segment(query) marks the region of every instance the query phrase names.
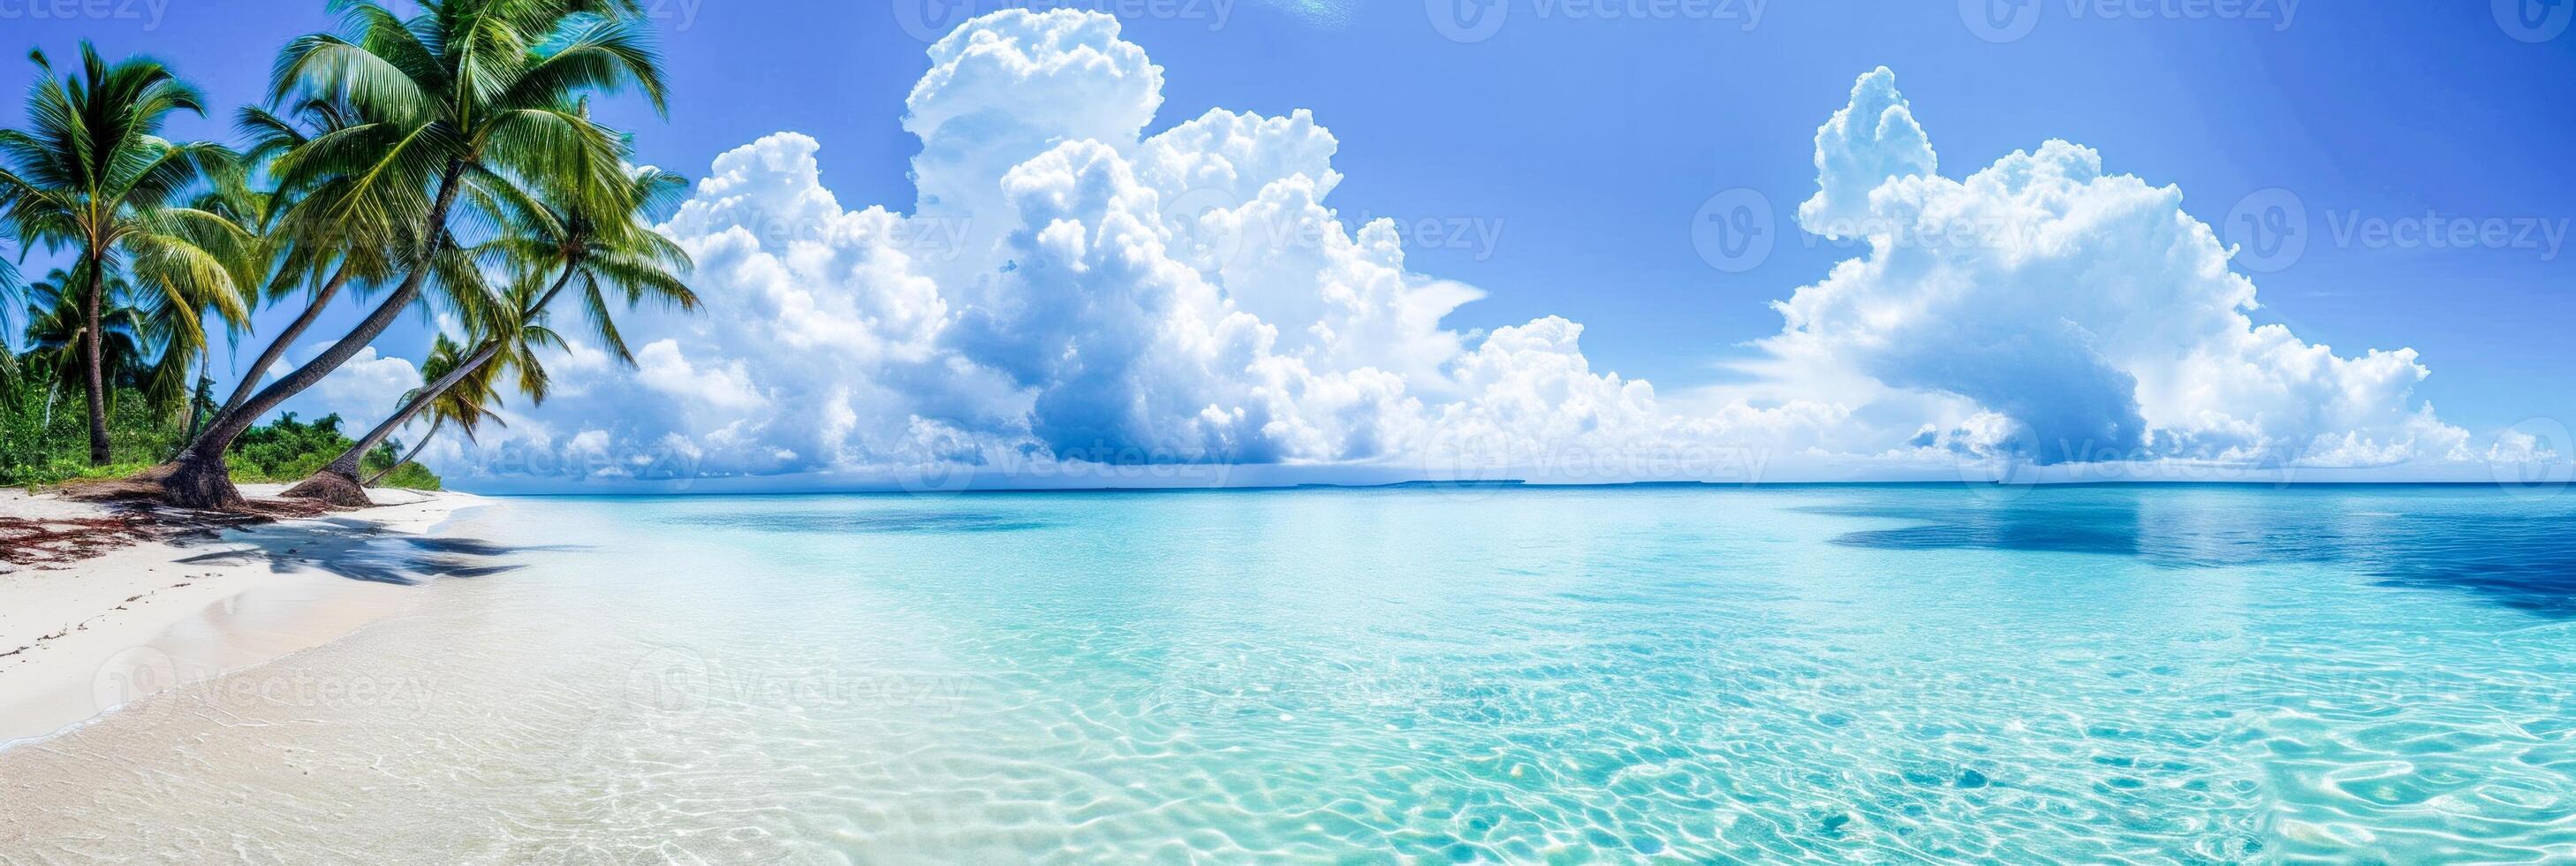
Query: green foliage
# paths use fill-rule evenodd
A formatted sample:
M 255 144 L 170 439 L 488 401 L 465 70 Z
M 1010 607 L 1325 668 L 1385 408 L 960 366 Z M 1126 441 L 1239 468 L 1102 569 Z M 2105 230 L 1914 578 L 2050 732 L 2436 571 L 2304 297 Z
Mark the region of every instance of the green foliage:
M 296 38 L 276 57 L 266 107 L 238 113 L 243 153 L 212 142 L 174 142 L 159 135 L 170 116 L 207 113 L 206 94 L 146 56 L 112 63 L 84 42 L 77 63 L 60 69 L 39 52 L 22 129 L 0 129 L 0 242 L 67 255 L 75 264 L 32 293 L 0 262 L 0 321 L 24 304 L 30 320 L 21 340 L 0 340 L 0 483 L 25 484 L 132 473 L 170 459 L 210 415 L 245 421 L 270 414 L 312 375 L 217 402 L 206 372 L 211 325 L 242 333 L 252 308 L 310 291 L 317 311 L 344 283 L 360 294 L 391 288 L 359 326 L 323 353 L 315 371 L 327 372 L 424 296 L 444 303 L 467 325 L 462 342 L 439 338 L 452 369 L 475 364 L 443 393 L 420 389 L 434 431 L 452 423 L 468 439 L 501 398 L 495 381 L 509 370 L 532 404 L 544 400 L 548 382 L 535 350 L 561 343 L 542 315 L 558 293 L 575 295 L 591 327 L 618 359 L 634 363 L 608 311 L 648 300 L 694 310 L 687 253 L 651 229 L 688 191 L 679 176 L 633 167 L 626 135 L 592 118 L 589 98 L 633 90 L 659 114 L 668 95 L 649 17 L 637 0 L 447 0 L 390 6 L 371 0 L 336 0 L 339 30 Z M 335 416 L 304 423 L 290 415 L 262 428 L 221 423 L 195 442 L 203 459 L 226 453 L 236 481 L 298 480 L 350 449 L 363 449 L 362 476 L 398 464 L 399 443 L 353 443 Z M 88 369 L 102 370 L 110 443 L 87 442 Z M 391 486 L 438 488 L 436 475 L 406 463 L 381 480 Z M 302 325 L 276 337 L 260 368 L 293 343 Z M 85 465 L 103 447 L 110 465 Z
M 149 467 L 165 459 L 176 450 L 184 433 L 184 420 L 151 408 L 138 390 L 111 389 L 109 421 L 112 462 L 105 466 L 89 466 L 87 417 L 80 389 L 41 382 L 24 382 L 0 398 L 0 483 L 12 486 L 48 484 L 76 478 L 122 477 Z
M 356 443 L 341 430 L 341 420 L 335 413 L 308 423 L 298 420 L 291 412 L 271 424 L 252 428 L 233 442 L 229 458 L 235 482 L 291 482 L 309 476 Z M 415 464 L 389 475 L 381 482 L 383 486 L 433 490 L 440 489 L 440 481 L 434 474 Z M 392 465 L 398 457 L 392 442 L 368 452 L 361 466 L 368 474 Z
M 154 466 L 177 452 L 186 433 L 185 418 L 152 409 L 139 391 L 113 388 L 109 427 L 113 459 L 108 466 L 88 464 L 88 429 L 79 391 L 29 382 L 0 396 L 0 486 L 40 486 L 75 479 L 124 477 Z M 333 414 L 307 424 L 289 414 L 272 424 L 252 428 L 234 443 L 230 459 L 236 483 L 291 482 L 302 479 L 354 444 L 340 429 L 340 419 Z M 425 468 L 413 463 L 383 478 L 381 486 L 429 490 L 441 489 L 441 479 Z M 398 443 L 388 443 L 368 453 L 363 465 L 370 474 L 395 463 Z

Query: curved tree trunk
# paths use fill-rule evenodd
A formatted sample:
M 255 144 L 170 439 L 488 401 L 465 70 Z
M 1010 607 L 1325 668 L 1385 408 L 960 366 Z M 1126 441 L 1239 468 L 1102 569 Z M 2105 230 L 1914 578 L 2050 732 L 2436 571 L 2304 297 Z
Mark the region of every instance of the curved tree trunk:
M 411 463 L 440 430 L 443 425 L 444 417 L 434 419 L 432 426 L 411 448 L 392 464 L 366 479 L 364 486 L 371 487 L 376 486 L 386 477 L 403 466 Z
M 336 474 L 355 484 L 365 454 L 379 445 L 397 429 L 447 390 L 497 356 L 498 343 L 488 339 L 474 354 L 436 381 L 424 387 L 409 401 L 322 469 L 315 475 Z M 285 495 L 296 496 L 295 490 L 290 490 Z
M 323 468 L 283 495 L 297 497 L 300 491 L 312 498 L 328 499 L 345 494 L 345 489 L 326 476 L 337 476 L 355 484 L 365 455 L 410 418 L 464 378 L 492 360 L 497 354 L 499 343 L 487 339 L 472 356 L 438 380 L 420 389 L 412 400 Z M 526 314 L 531 319 L 537 317 L 566 286 L 577 271 L 579 262 L 578 258 L 568 264 L 558 279 Z
M 84 383 L 86 392 L 89 429 L 90 463 L 94 466 L 107 465 L 111 460 L 111 444 L 108 431 L 106 395 L 102 364 L 102 350 L 99 330 L 104 280 L 103 267 L 94 253 L 87 264 L 88 286 L 83 302 L 83 332 L 81 348 L 85 368 Z
M 269 368 L 277 363 L 286 351 L 319 316 L 351 276 L 344 263 L 317 291 L 305 310 L 270 342 L 246 373 L 233 393 L 208 422 L 212 425 L 230 416 L 254 394 Z
M 451 161 L 440 178 L 438 191 L 425 224 L 428 233 L 424 250 L 405 279 L 358 325 L 319 355 L 262 390 L 209 430 L 171 465 L 147 473 L 163 484 L 165 501 L 184 507 L 229 507 L 240 504 L 240 495 L 231 483 L 225 454 L 231 443 L 257 419 L 296 394 L 311 387 L 379 336 L 420 294 L 434 262 L 448 240 L 444 223 L 457 195 L 464 163 Z

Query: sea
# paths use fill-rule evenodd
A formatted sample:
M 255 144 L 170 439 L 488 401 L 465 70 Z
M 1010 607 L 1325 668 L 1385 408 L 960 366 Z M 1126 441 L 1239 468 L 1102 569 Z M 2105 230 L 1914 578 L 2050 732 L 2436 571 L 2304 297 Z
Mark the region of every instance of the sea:
M 0 862 L 731 863 L 1308 862 L 2515 862 L 2576 857 L 2576 495 L 2519 486 L 1941 485 L 1565 487 L 1474 485 L 1245 491 L 496 498 L 426 538 L 386 538 L 356 578 L 407 583 L 407 608 L 344 639 L 198 685 L 145 696 L 89 725 L 0 754 Z

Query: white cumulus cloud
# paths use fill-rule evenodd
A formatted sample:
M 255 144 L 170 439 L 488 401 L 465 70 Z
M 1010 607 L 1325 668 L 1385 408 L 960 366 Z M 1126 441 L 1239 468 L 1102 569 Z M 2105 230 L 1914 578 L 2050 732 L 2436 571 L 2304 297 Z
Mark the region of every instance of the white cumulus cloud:
M 2309 460 L 2373 465 L 2456 447 L 2462 435 L 2409 396 L 2425 370 L 2406 349 L 2347 357 L 2246 319 L 2254 294 L 2207 228 L 2180 211 L 2180 192 L 2102 171 L 2098 154 L 2058 141 L 1957 180 L 1940 178 L 1931 145 L 1886 70 L 1871 72 L 1816 137 L 1819 192 L 1800 209 L 1801 225 L 1867 240 L 1869 251 L 1775 305 L 1788 322 L 1744 391 L 1663 401 L 1649 382 L 1596 368 L 1582 352 L 1583 325 L 1553 315 L 1485 332 L 1445 324 L 1479 289 L 1411 270 L 1395 222 L 1344 223 L 1332 205 L 1339 141 L 1305 110 L 1274 117 L 1211 108 L 1147 136 L 1163 101 L 1163 71 L 1104 14 L 1008 10 L 975 18 L 932 46 L 902 125 L 921 140 L 912 210 L 844 206 L 824 185 L 824 144 L 788 131 L 725 152 L 662 230 L 694 255 L 701 313 L 640 309 L 620 318 L 638 353 L 632 368 L 579 341 L 553 360 L 557 394 L 545 407 L 508 406 L 506 433 L 433 447 L 430 463 L 471 480 L 809 476 L 870 484 L 927 464 L 1005 473 L 1053 464 L 1247 464 L 1379 468 L 1386 477 L 1436 476 L 1464 464 L 1554 480 L 1650 479 L 1781 456 L 1840 464 L 1909 465 L 2013 455 L 2035 460 L 2241 456 L 2290 446 Z M 1923 244 L 1899 229 L 1926 220 L 2004 221 L 2018 229 L 1989 245 Z
M 1933 174 L 1932 150 L 1884 68 L 1860 77 L 1850 104 L 1818 132 L 1819 193 L 1800 210 L 1800 224 L 1814 233 L 1865 238 L 1868 250 L 1776 306 L 1787 322 L 1764 346 L 1796 367 L 1851 369 L 1896 389 L 1955 396 L 1997 417 L 1916 437 L 1910 444 L 2012 450 L 2039 463 L 2168 458 L 2348 466 L 2458 457 L 2467 434 L 2441 422 L 2411 391 L 2430 372 L 2409 348 L 2344 355 L 2302 340 L 2280 325 L 2255 325 L 2255 284 L 2229 269 L 2230 252 L 2208 226 L 2184 211 L 2181 190 L 2106 171 L 2096 151 L 2058 140 L 2006 156 L 1958 181 Z

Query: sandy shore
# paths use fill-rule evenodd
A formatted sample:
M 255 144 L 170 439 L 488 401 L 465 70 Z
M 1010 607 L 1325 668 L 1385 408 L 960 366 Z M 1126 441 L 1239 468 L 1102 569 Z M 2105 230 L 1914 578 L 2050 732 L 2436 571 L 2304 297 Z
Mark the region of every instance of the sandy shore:
M 486 502 L 470 494 L 373 490 L 378 507 L 320 517 L 190 533 L 176 538 L 135 542 L 66 563 L 0 564 L 0 747 L 49 735 L 156 691 L 205 680 L 336 639 L 401 610 L 414 596 L 404 585 L 413 572 L 388 550 L 443 523 L 458 510 Z M 42 522 L 113 518 L 113 507 L 46 494 L 0 491 L 0 517 Z M 246 496 L 274 496 L 284 485 L 245 485 Z

